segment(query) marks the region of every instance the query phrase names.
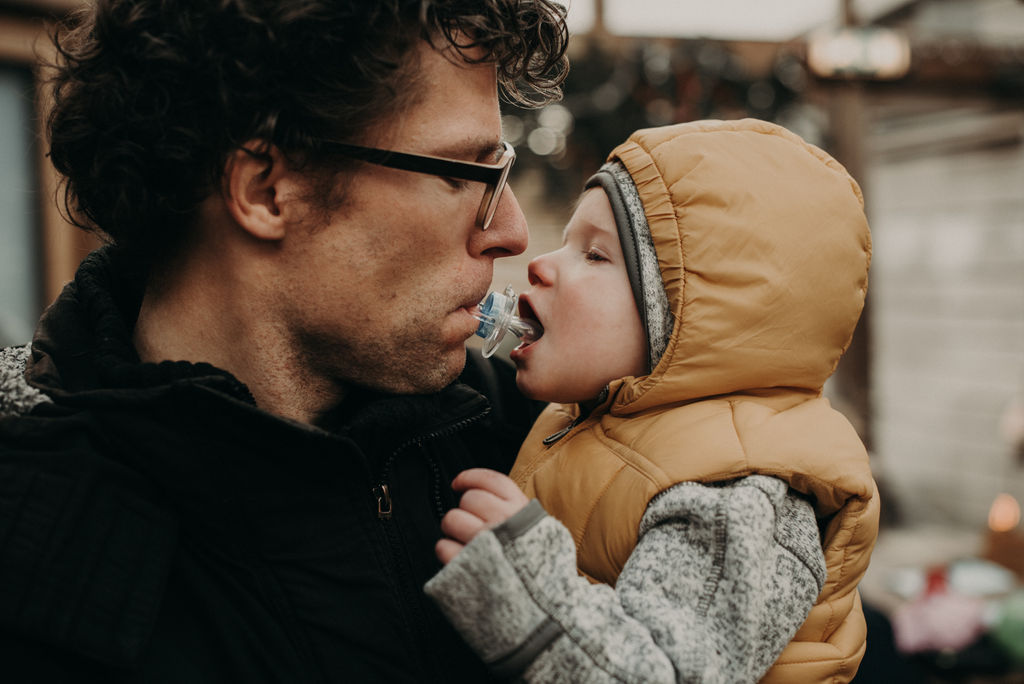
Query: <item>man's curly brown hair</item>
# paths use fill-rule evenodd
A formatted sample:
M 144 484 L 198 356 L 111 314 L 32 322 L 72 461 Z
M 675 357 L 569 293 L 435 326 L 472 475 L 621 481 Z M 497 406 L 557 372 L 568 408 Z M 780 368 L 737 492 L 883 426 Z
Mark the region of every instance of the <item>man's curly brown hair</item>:
M 450 45 L 466 59 L 469 49 L 483 49 L 476 61 L 494 62 L 505 97 L 521 104 L 540 104 L 557 98 L 567 69 L 565 9 L 551 0 L 97 0 L 72 17 L 54 36 L 58 57 L 52 85 L 54 103 L 48 119 L 51 162 L 64 177 L 64 209 L 78 227 L 100 231 L 150 263 L 182 238 L 202 201 L 219 182 L 228 154 L 254 138 L 276 146 L 291 159 L 315 165 L 327 162 L 317 143 L 324 138 L 355 140 L 376 121 L 399 110 L 415 84 L 414 47 L 423 39 L 440 48 Z

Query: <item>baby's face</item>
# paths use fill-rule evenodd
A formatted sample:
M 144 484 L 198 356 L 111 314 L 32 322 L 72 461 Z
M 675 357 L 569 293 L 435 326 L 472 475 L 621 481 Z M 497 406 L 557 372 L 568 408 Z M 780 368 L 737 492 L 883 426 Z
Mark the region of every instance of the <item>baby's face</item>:
M 545 401 L 569 403 L 594 399 L 607 383 L 619 377 L 641 375 L 646 372 L 647 345 L 646 337 L 630 286 L 611 206 L 603 188 L 588 189 L 565 229 L 562 248 L 533 259 L 527 268 L 531 288 L 520 297 L 520 314 L 540 321 L 544 329 L 543 337 L 532 343 L 520 346 L 510 354 L 518 369 L 517 386 L 529 397 Z

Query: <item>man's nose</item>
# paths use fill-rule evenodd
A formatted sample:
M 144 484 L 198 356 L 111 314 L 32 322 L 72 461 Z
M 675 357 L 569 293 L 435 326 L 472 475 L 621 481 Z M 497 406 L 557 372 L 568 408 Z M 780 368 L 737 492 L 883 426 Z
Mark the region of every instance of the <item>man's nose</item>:
M 529 235 L 526 219 L 511 187 L 506 186 L 503 191 L 491 223 L 486 232 L 477 228 L 473 236 L 477 247 L 476 251 L 481 254 L 486 254 L 494 258 L 500 258 L 522 254 L 527 248 Z

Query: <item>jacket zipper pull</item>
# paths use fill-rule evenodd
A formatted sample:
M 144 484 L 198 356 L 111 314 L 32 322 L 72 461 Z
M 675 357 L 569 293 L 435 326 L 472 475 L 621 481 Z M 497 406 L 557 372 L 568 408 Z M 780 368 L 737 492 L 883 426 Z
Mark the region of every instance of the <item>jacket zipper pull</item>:
M 584 416 L 580 415 L 564 428 L 544 438 L 542 441 L 543 445 L 550 446 L 559 440 L 567 434 L 584 420 Z
M 546 446 L 550 446 L 559 440 L 567 434 L 574 428 L 585 420 L 586 416 L 592 412 L 593 407 L 585 412 L 581 410 L 580 414 L 565 427 L 558 431 L 544 438 L 541 442 Z M 607 384 L 597 397 L 595 406 L 601 404 L 607 400 L 609 393 L 609 387 Z
M 390 494 L 389 488 L 387 484 L 381 483 L 373 488 L 373 492 L 377 498 L 378 518 L 382 520 L 389 520 L 392 516 L 392 500 Z
M 563 437 L 572 429 L 573 425 L 571 424 L 556 432 L 546 437 L 542 441 L 544 445 L 550 445 L 556 442 Z

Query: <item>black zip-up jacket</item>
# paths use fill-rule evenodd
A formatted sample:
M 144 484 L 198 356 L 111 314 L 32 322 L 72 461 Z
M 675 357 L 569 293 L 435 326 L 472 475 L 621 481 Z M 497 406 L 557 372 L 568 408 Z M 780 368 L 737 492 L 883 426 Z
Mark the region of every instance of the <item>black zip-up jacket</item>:
M 129 341 L 141 289 L 108 247 L 86 259 L 72 283 L 41 319 L 24 372 L 0 374 L 0 393 L 28 392 L 34 400 L 0 418 L 0 670 L 4 682 L 302 682 L 487 681 L 488 672 L 423 594 L 422 586 L 439 567 L 433 553 L 442 514 L 456 503 L 449 483 L 460 470 L 477 465 L 507 470 L 536 410 L 513 390 L 511 370 L 472 358 L 459 382 L 430 396 L 387 396 L 364 392 L 349 397 L 317 428 L 258 410 L 246 388 L 229 374 L 208 365 L 179 362 L 141 364 Z M 490 402 L 469 385 L 490 389 Z M 13 349 L 4 358 L 20 358 Z

